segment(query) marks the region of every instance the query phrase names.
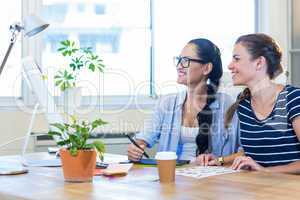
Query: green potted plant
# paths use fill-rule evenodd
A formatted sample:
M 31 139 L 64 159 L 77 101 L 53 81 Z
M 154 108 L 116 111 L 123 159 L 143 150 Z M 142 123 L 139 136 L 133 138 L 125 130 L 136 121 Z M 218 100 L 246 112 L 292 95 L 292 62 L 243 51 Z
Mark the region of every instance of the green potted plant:
M 73 41 L 67 40 L 60 41 L 60 45 L 57 51 L 64 57 L 67 59 L 67 66 L 63 66 L 55 73 L 54 80 L 55 86 L 59 87 L 62 92 L 62 97 L 63 103 L 67 109 L 67 113 L 71 115 L 75 113 L 72 111 L 74 106 L 80 105 L 81 95 L 81 89 L 78 87 L 77 82 L 78 78 L 83 70 L 86 70 L 90 72 L 103 72 L 105 66 L 100 56 L 93 52 L 91 47 L 86 47 L 82 48 Z
M 77 87 L 76 82 L 79 75 L 82 70 L 86 69 L 92 72 L 103 72 L 105 66 L 102 59 L 99 58 L 101 57 L 93 52 L 91 47 L 80 48 L 80 47 L 76 45 L 74 41 L 65 40 L 60 42 L 60 46 L 57 51 L 63 56 L 67 58 L 69 62 L 69 65 L 57 71 L 56 75 L 54 76 L 55 84 L 61 91 L 65 91 L 66 89 L 73 88 Z
M 96 164 L 96 155 L 98 154 L 99 158 L 103 161 L 103 155 L 105 151 L 105 147 L 103 142 L 99 140 L 96 140 L 90 143 L 89 144 L 88 139 L 94 129 L 108 123 L 99 118 L 91 122 L 84 121 L 79 121 L 75 116 L 71 116 L 71 123 L 55 123 L 51 124 L 51 129 L 48 133 L 57 143 L 57 145 L 61 147 L 60 150 L 60 158 L 61 158 L 64 177 L 66 181 L 75 182 L 84 182 L 93 180 L 94 171 Z

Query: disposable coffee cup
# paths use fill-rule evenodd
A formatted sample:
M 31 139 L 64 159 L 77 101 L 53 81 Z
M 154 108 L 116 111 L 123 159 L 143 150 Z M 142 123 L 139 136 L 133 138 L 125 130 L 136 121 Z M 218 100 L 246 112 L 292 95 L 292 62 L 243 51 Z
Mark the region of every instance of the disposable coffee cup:
M 164 183 L 173 182 L 175 181 L 175 172 L 176 162 L 177 156 L 175 152 L 169 152 L 163 151 L 165 152 L 158 152 L 155 157 L 156 161 L 157 159 L 157 163 L 158 169 L 160 182 Z

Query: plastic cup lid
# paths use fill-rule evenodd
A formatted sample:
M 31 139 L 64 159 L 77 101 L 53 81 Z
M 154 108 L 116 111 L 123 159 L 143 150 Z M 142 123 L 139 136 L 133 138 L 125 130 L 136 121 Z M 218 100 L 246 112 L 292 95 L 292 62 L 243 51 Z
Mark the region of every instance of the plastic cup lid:
M 177 157 L 177 156 L 175 152 L 167 151 L 163 151 L 161 152 L 157 152 L 156 156 L 155 157 L 156 160 L 173 160 L 175 159 L 176 161 Z

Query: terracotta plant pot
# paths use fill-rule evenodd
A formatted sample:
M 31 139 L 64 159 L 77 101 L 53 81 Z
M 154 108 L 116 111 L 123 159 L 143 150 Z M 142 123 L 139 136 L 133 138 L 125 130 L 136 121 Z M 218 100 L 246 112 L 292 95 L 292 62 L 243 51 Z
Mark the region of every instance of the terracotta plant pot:
M 77 155 L 76 156 L 72 156 L 69 151 L 65 149 L 61 149 L 60 151 L 60 155 L 62 163 L 63 172 L 65 180 L 65 181 L 72 182 L 91 182 L 93 179 L 94 172 L 96 164 L 96 155 L 97 155 L 95 150 L 79 150 Z

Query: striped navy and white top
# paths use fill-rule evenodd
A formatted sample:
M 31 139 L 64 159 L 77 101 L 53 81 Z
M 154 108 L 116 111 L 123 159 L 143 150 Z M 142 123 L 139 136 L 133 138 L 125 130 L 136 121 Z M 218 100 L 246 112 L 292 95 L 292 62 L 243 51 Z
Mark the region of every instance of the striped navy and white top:
M 282 165 L 287 164 L 300 159 L 300 144 L 292 126 L 292 122 L 295 117 L 300 116 L 300 89 L 289 85 L 287 85 L 278 95 L 272 111 L 267 118 L 260 120 L 256 117 L 254 111 L 252 110 L 250 97 L 240 102 L 238 109 L 238 114 L 240 122 L 240 138 L 242 146 L 246 156 L 249 156 L 264 167 Z

